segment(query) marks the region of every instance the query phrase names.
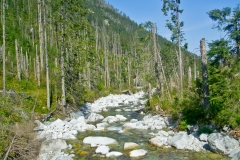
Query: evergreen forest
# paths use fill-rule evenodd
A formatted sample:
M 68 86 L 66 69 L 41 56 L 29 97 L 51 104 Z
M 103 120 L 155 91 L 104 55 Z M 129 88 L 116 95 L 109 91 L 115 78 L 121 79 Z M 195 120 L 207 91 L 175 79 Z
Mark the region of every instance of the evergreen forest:
M 215 22 L 215 29 L 221 30 L 227 33 L 225 37 L 208 43 L 204 39 L 198 40 L 201 51 L 201 57 L 187 51 L 187 44 L 183 44 L 184 37 L 182 30 L 185 24 L 178 19 L 184 11 L 180 9 L 180 1 L 163 0 L 163 14 L 172 16 L 169 21 L 164 22 L 172 33 L 170 41 L 158 34 L 156 24 L 150 21 L 143 24 L 137 24 L 126 15 L 103 0 L 1 0 L 0 51 L 0 143 L 0 160 L 7 156 L 11 159 L 35 159 L 41 142 L 34 141 L 34 120 L 48 121 L 52 118 L 63 118 L 69 116 L 70 112 L 78 110 L 84 103 L 93 101 L 109 94 L 121 93 L 127 90 L 134 93 L 142 90 L 148 94 L 148 99 L 145 111 L 147 113 L 170 115 L 178 125 L 177 130 L 187 130 L 187 125 L 194 124 L 204 125 L 216 124 L 220 130 L 224 126 L 228 126 L 233 130 L 239 130 L 240 122 L 240 4 L 233 8 L 224 8 L 214 9 L 207 13 L 210 19 Z M 20 142 L 12 147 L 13 140 Z M 152 94 L 152 89 L 156 90 Z

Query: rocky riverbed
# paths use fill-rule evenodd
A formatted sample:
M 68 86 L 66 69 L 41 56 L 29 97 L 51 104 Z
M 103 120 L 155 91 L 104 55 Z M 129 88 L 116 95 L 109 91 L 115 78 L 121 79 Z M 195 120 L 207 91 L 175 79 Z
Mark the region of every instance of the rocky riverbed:
M 60 160 L 83 159 L 102 159 L 118 157 L 118 159 L 129 159 L 133 158 L 152 159 L 206 159 L 231 159 L 236 160 L 240 159 L 240 150 L 238 141 L 228 136 L 221 133 L 203 134 L 199 135 L 195 133 L 187 134 L 187 132 L 182 132 L 176 133 L 172 130 L 174 126 L 170 118 L 152 114 L 145 115 L 143 111 L 146 100 L 144 98 L 144 91 L 129 95 L 110 95 L 99 99 L 92 103 L 88 103 L 83 106 L 80 111 L 76 113 L 72 113 L 70 117 L 64 120 L 57 119 L 53 122 L 47 122 L 43 123 L 36 121 L 39 126 L 35 129 L 42 130 L 37 133 L 37 139 L 44 139 L 38 159 L 43 160 L 55 159 Z

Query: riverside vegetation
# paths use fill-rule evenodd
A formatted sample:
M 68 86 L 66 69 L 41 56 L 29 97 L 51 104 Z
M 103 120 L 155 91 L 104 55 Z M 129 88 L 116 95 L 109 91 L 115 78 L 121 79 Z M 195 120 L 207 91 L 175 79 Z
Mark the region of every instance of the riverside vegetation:
M 173 32 L 172 43 L 156 33 L 156 26 L 151 21 L 144 24 L 136 24 L 127 15 L 107 4 L 102 0 L 80 0 L 76 1 L 52 0 L 1 0 L 1 24 L 0 28 L 1 62 L 0 83 L 2 87 L 0 98 L 0 158 L 9 159 L 33 159 L 38 155 L 40 143 L 34 137 L 34 119 L 45 120 L 51 120 L 50 115 L 56 118 L 64 118 L 71 112 L 76 111 L 81 105 L 88 101 L 92 101 L 109 93 L 118 93 L 126 89 L 135 92 L 138 86 L 144 86 L 144 90 L 150 92 L 152 88 L 157 88 L 155 94 L 149 94 L 149 98 L 145 112 L 171 115 L 178 125 L 177 130 L 186 130 L 188 125 L 196 124 L 201 125 L 215 124 L 220 131 L 225 125 L 232 130 L 231 135 L 238 139 L 239 135 L 240 115 L 240 53 L 239 49 L 240 33 L 240 6 L 238 5 L 234 8 L 213 9 L 207 13 L 212 20 L 216 22 L 215 28 L 226 32 L 227 34 L 224 38 L 208 43 L 209 49 L 204 60 L 204 40 L 201 47 L 202 55 L 203 69 L 202 71 L 201 58 L 187 51 L 187 44 L 182 45 L 182 34 L 183 22 L 179 21 L 182 11 L 178 0 L 174 1 L 164 0 L 164 8 L 162 8 L 164 14 L 172 13 L 171 22 L 168 20 L 167 27 Z M 203 128 L 200 132 L 213 132 L 207 128 Z M 202 77 L 206 71 L 208 71 L 208 77 Z M 210 89 L 208 95 L 206 91 L 206 87 Z

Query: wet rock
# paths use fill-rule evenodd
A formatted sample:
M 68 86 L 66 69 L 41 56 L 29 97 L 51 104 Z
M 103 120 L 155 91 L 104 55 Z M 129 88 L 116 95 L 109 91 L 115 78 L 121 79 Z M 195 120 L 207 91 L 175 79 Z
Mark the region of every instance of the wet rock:
M 174 137 L 169 138 L 167 143 L 172 146 L 178 149 L 197 150 L 196 151 L 202 150 L 204 149 L 203 147 L 204 143 L 202 143 L 196 138 L 192 135 L 189 135 L 185 132 L 180 132 L 173 136 Z
M 113 123 L 118 122 L 118 118 L 117 118 L 114 116 L 109 116 L 105 118 L 104 118 L 102 122 L 104 122 Z
M 160 136 L 168 137 L 169 135 L 169 133 L 165 131 L 162 130 L 158 132 L 157 135 Z
M 203 141 L 207 142 L 207 141 L 209 134 L 202 133 L 199 138 L 202 142 Z
M 73 159 L 70 157 L 67 156 L 69 155 L 66 155 L 62 152 L 61 151 L 62 149 L 66 149 L 68 147 L 66 142 L 65 140 L 58 139 L 54 140 L 45 140 L 42 144 L 40 150 L 39 157 L 38 155 L 38 160 L 56 159 L 58 158 L 56 157 L 60 157 L 64 155 L 64 156 L 68 157 L 68 159 Z
M 116 118 L 120 121 L 122 122 L 127 120 L 127 118 L 121 115 L 116 115 Z
M 238 141 L 234 139 L 229 137 L 229 136 L 219 133 L 213 133 L 209 135 L 208 139 L 208 143 L 212 151 L 216 153 L 227 154 L 228 154 L 234 149 L 238 147 L 239 147 L 239 143 Z
M 91 136 L 84 138 L 83 143 L 85 144 L 89 144 L 93 145 L 91 144 L 102 145 L 106 145 L 117 144 L 118 142 L 114 139 L 107 137 L 96 137 Z
M 150 139 L 149 142 L 154 145 L 158 147 L 160 147 L 164 146 L 168 144 L 167 141 L 168 141 L 168 137 L 161 136 L 157 136 L 155 137 Z
M 94 113 L 91 113 L 87 119 L 88 124 L 90 122 L 96 122 L 104 119 L 104 117 L 102 115 Z
M 239 153 L 240 153 L 240 148 L 239 147 L 234 149 L 229 153 L 229 155 L 227 156 L 232 157 L 236 154 Z M 240 154 L 238 155 L 240 156 Z M 240 157 L 238 158 L 240 159 Z
M 134 150 L 130 152 L 130 157 L 141 157 L 147 154 L 147 151 L 143 149 L 137 149 L 139 150 Z
M 239 152 L 235 154 L 234 154 L 231 160 L 239 160 L 240 158 L 240 152 Z
M 122 126 L 124 130 L 125 129 L 135 129 L 136 127 L 136 123 L 132 123 L 128 122 L 126 123 Z
M 122 152 L 112 151 L 108 153 L 107 152 L 106 157 L 118 157 L 124 154 L 120 153 Z
M 102 154 L 106 154 L 109 153 L 110 148 L 107 146 L 102 145 L 104 146 L 99 146 L 96 150 L 95 152 L 98 153 Z
M 137 144 L 132 142 L 125 142 L 124 145 L 124 150 L 130 150 L 140 148 L 140 145 Z

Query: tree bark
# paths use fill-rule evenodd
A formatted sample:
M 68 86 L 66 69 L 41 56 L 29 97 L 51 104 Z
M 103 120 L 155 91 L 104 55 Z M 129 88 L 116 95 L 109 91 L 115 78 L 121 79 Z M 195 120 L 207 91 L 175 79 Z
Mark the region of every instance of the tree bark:
M 44 47 L 45 56 L 46 70 L 46 79 L 47 95 L 47 105 L 49 111 L 50 109 L 50 86 L 49 73 L 48 58 L 47 43 L 47 28 L 46 15 L 46 11 L 47 11 L 46 7 L 45 0 L 43 0 L 44 10 L 44 44 L 45 42 Z
M 6 51 L 5 46 L 6 48 L 5 39 L 5 0 L 2 0 L 2 27 L 3 41 L 2 50 L 3 66 L 3 94 L 5 97 L 6 91 L 6 65 L 5 61 L 6 63 L 5 56 L 5 49 Z
M 64 60 L 65 44 L 64 46 L 65 42 L 64 36 L 65 32 L 64 23 L 65 22 L 62 22 L 62 26 L 61 27 L 62 33 L 61 37 L 62 35 L 61 40 L 61 75 L 62 91 L 62 101 L 63 113 L 66 105 L 66 97 L 65 82 L 65 73 L 64 64 Z M 64 18 L 63 15 L 64 17 L 64 11 L 63 7 L 65 6 L 61 6 L 62 14 L 62 21 L 63 21 Z
M 178 45 L 179 59 L 179 63 L 180 79 L 180 83 L 179 81 L 180 85 L 180 98 L 183 99 L 183 72 L 182 59 L 181 44 L 181 37 L 180 22 L 179 15 L 178 6 L 177 9 L 177 17 L 178 27 L 177 25 L 178 33 Z
M 202 60 L 202 78 L 203 82 L 202 82 L 204 101 L 204 108 L 206 112 L 207 116 L 206 114 L 207 119 L 209 116 L 209 106 L 210 102 L 209 97 L 209 93 L 208 76 L 207 64 L 206 49 L 206 45 L 205 38 L 201 38 L 203 39 L 200 42 L 200 48 Z
M 196 55 L 194 55 L 194 80 L 198 79 L 197 78 L 196 63 Z
M 43 60 L 44 52 L 44 40 L 43 31 L 42 16 L 42 10 L 41 8 L 42 0 L 38 0 L 38 17 L 39 33 L 40 49 L 40 60 L 41 70 L 43 70 L 44 64 Z
M 17 69 L 17 75 L 19 80 L 21 80 L 21 72 L 20 61 L 19 63 L 20 59 L 19 55 L 18 44 L 17 39 L 15 39 L 15 45 L 16 55 Z
M 192 84 L 192 77 L 191 73 L 192 75 L 191 71 L 191 67 L 189 65 L 188 74 L 188 86 L 189 90 Z

